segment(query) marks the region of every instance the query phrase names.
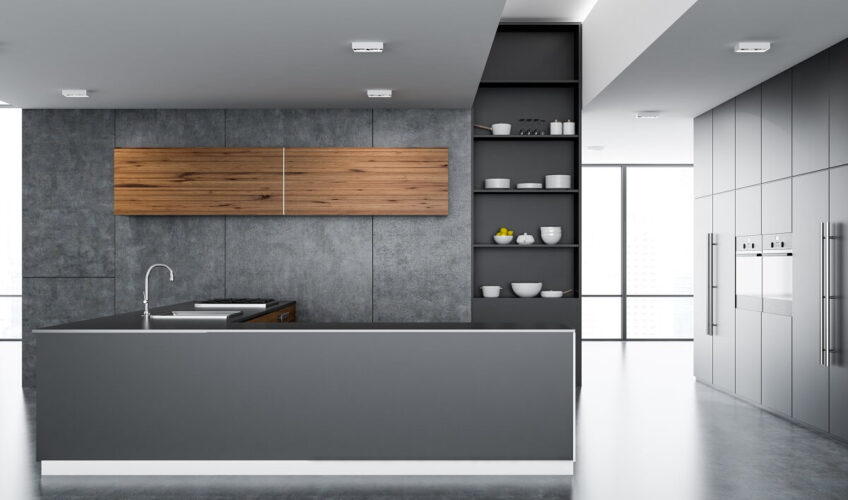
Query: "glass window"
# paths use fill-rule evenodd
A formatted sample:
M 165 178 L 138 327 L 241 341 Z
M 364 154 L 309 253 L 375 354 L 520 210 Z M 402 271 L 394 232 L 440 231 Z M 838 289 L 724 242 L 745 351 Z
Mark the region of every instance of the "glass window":
M 581 313 L 582 321 L 582 329 L 581 333 L 583 339 L 619 339 L 622 337 L 621 324 L 621 297 L 584 297 L 582 300 L 582 309 Z
M 0 234 L 3 234 L 3 242 L 0 246 L 0 339 L 21 339 L 22 247 L 22 220 L 21 197 L 22 192 L 21 145 L 21 109 L 0 108 Z
M 672 295 L 693 293 L 693 238 L 694 210 L 692 201 L 693 185 L 693 169 L 689 167 L 628 167 L 626 184 L 627 208 L 626 216 L 627 232 L 627 295 Z
M 621 167 L 590 167 L 582 169 L 582 243 L 582 294 L 587 295 L 616 295 L 621 293 Z M 591 232 L 585 228 L 592 228 Z
M 679 339 L 692 338 L 693 320 L 693 297 L 627 297 L 627 338 L 642 339 Z

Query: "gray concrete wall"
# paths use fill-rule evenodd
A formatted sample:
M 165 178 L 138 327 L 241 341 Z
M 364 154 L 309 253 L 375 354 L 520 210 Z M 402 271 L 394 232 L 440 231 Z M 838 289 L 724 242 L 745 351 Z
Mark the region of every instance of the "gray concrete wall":
M 297 299 L 299 321 L 470 321 L 471 215 L 471 110 L 288 110 L 262 109 L 258 110 L 24 110 L 23 115 L 23 385 L 35 386 L 36 345 L 30 329 L 85 318 L 140 309 L 144 270 L 153 262 L 165 262 L 175 269 L 175 283 L 168 283 L 164 272 L 151 278 L 152 306 L 216 296 L 264 296 Z M 450 147 L 450 215 L 442 217 L 114 217 L 112 148 L 116 147 L 204 147 L 348 146 L 403 147 Z

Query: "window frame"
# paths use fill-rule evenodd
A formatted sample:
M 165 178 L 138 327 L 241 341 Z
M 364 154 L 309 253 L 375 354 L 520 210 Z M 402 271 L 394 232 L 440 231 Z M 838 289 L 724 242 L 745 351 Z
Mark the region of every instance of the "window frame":
M 694 164 L 582 164 L 581 169 L 581 177 L 583 174 L 583 170 L 589 168 L 618 168 L 621 176 L 620 187 L 621 205 L 621 242 L 620 255 L 621 275 L 620 294 L 581 294 L 581 297 L 594 298 L 620 298 L 621 310 L 621 319 L 620 336 L 616 338 L 589 338 L 583 340 L 588 341 L 693 341 L 694 336 L 687 338 L 629 338 L 627 330 L 627 310 L 628 298 L 690 298 L 694 299 L 694 294 L 627 294 L 627 231 L 628 227 L 627 206 L 627 173 L 630 168 L 664 168 L 694 168 Z

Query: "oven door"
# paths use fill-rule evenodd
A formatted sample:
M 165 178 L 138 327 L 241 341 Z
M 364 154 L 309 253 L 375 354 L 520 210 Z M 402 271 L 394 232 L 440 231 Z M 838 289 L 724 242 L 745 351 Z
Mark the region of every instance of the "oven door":
M 762 283 L 763 271 L 762 265 L 763 265 L 762 253 L 756 252 L 736 252 L 736 308 L 755 311 L 763 311 Z
M 765 251 L 763 258 L 763 276 L 762 280 L 763 288 L 763 311 L 776 314 L 792 316 L 792 252 L 777 252 Z

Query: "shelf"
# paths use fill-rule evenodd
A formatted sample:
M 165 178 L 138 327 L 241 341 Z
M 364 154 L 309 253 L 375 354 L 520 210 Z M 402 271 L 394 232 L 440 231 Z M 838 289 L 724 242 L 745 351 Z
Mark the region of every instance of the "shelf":
M 578 248 L 580 244 L 561 244 L 549 245 L 542 243 L 537 243 L 529 245 L 520 245 L 513 243 L 502 245 L 494 243 L 475 243 L 473 248 L 485 248 L 516 249 L 549 249 Z
M 540 141 L 549 140 L 558 141 L 579 139 L 579 135 L 496 135 L 490 135 L 476 134 L 472 137 L 476 140 L 524 140 L 533 141 L 531 140 Z
M 577 80 L 490 80 L 488 81 L 481 81 L 479 86 L 482 87 L 562 87 L 569 87 L 578 85 L 581 81 Z
M 472 191 L 475 194 L 575 194 L 580 191 L 577 189 L 476 189 Z

